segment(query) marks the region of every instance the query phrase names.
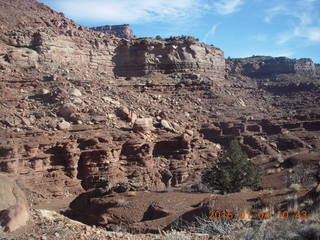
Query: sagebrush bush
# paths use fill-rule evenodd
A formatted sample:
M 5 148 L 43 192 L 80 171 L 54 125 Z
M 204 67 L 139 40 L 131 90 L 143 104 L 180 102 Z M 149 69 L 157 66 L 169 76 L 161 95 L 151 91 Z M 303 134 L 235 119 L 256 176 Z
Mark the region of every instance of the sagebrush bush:
M 207 218 L 209 217 L 205 216 L 203 217 L 196 217 L 194 221 L 193 222 L 189 224 L 188 229 L 190 231 L 199 233 L 203 234 L 216 235 L 228 235 L 230 234 L 241 227 L 241 223 L 240 221 L 225 219 L 218 219 L 212 220 Z
M 201 182 L 199 182 L 190 186 L 185 186 L 180 190 L 183 192 L 197 192 L 208 193 L 212 191 L 208 188 L 208 186 Z
M 187 233 L 177 231 L 175 230 L 171 230 L 173 231 L 165 232 L 164 231 L 164 235 L 163 240 L 191 240 L 191 237 L 187 235 L 185 234 Z
M 129 202 L 128 200 L 124 199 L 120 198 L 122 199 L 117 199 L 116 202 L 116 207 L 124 207 L 128 206 Z
M 313 224 L 311 225 L 304 226 L 296 232 L 298 236 L 293 240 L 299 240 L 297 239 L 306 240 L 320 240 L 320 225 L 318 224 Z
M 228 148 L 219 155 L 218 159 L 217 164 L 213 167 L 204 171 L 202 175 L 202 182 L 206 184 L 210 189 L 219 190 L 227 193 L 238 192 L 244 188 L 248 188 L 253 190 L 257 190 L 260 188 L 261 176 L 261 171 L 260 167 L 251 162 L 245 152 L 243 152 L 239 144 L 236 140 L 230 141 L 230 143 Z
M 237 238 L 248 240 L 275 240 L 273 239 L 282 240 L 320 240 L 320 223 L 315 224 L 315 223 L 312 224 L 308 221 L 304 222 L 294 221 L 293 219 L 289 220 L 271 219 L 269 220 L 265 220 L 258 224 L 254 224 L 254 226 L 243 228 L 239 231 L 234 234 Z

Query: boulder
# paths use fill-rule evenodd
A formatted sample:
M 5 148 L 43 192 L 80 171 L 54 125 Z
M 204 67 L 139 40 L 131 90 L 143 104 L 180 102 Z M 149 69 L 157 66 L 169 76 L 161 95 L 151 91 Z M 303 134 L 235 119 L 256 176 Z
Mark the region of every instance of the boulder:
M 72 96 L 77 97 L 81 97 L 82 95 L 81 91 L 80 90 L 76 88 L 72 88 L 71 90 L 70 88 L 69 94 Z
M 172 130 L 172 128 L 168 121 L 164 120 L 161 120 L 160 125 L 161 123 L 161 126 L 167 130 Z
M 133 131 L 139 133 L 146 133 L 150 132 L 154 129 L 153 124 L 153 119 L 151 118 L 138 118 L 134 123 L 133 127 Z
M 40 94 L 45 95 L 50 93 L 51 92 L 47 89 L 43 88 L 42 90 L 41 88 Z
M 67 103 L 65 104 L 60 108 L 58 112 L 60 116 L 61 116 L 68 119 L 69 118 L 76 113 L 76 107 L 75 105 L 70 103 Z
M 5 231 L 12 232 L 25 225 L 29 219 L 29 215 L 27 203 L 26 198 L 23 192 L 17 184 L 6 176 L 0 173 L 0 224 L 4 229 Z
M 68 122 L 64 120 L 59 123 L 58 124 L 58 128 L 61 130 L 66 130 L 70 128 L 71 126 L 72 125 Z
M 130 110 L 126 107 L 121 107 L 117 109 L 117 112 L 116 110 L 118 116 L 123 120 L 133 123 L 137 119 L 137 115 L 132 111 Z

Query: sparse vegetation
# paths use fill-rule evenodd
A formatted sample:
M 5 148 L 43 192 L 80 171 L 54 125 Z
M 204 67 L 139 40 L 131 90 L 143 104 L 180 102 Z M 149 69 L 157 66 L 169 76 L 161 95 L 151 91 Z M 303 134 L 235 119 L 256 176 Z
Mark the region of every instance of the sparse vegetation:
M 4 231 L 4 229 L 0 224 L 0 240 L 5 240 L 9 239 L 7 235 Z
M 269 219 L 271 220 L 258 221 L 254 222 L 251 227 L 245 228 L 238 232 L 234 234 L 237 238 L 248 240 L 275 240 L 273 239 L 282 240 L 320 240 L 320 224 L 310 224 L 310 222 L 305 222 L 301 223 L 297 221 L 293 220 L 289 220 Z
M 191 240 L 191 237 L 186 235 L 184 232 L 180 232 L 175 230 L 171 230 L 173 231 L 165 232 L 164 231 L 164 235 L 163 240 Z
M 128 233 L 129 232 L 128 229 L 124 226 L 120 224 L 121 225 L 115 225 L 112 229 L 113 232 L 122 233 Z
M 205 217 L 196 217 L 194 221 L 190 224 L 188 228 L 190 231 L 204 234 L 215 235 L 229 235 L 239 228 L 241 226 L 241 222 L 240 221 L 225 219 L 220 219 L 212 220 L 207 217 L 203 216 Z
M 197 184 L 186 186 L 181 189 L 182 192 L 199 192 L 206 193 L 211 192 L 210 188 L 208 186 L 201 182 L 198 182 Z
M 212 189 L 217 190 L 228 193 L 237 192 L 244 188 L 248 188 L 254 190 L 258 190 L 260 187 L 261 176 L 261 172 L 260 168 L 249 160 L 245 152 L 242 151 L 239 144 L 236 140 L 230 141 L 230 143 L 228 148 L 219 156 L 217 164 L 213 167 L 204 171 L 202 177 L 202 182 Z
M 129 203 L 130 202 L 125 199 L 121 198 L 122 199 L 118 199 L 116 202 L 116 207 L 124 207 L 128 206 Z
M 296 240 L 300 239 L 303 240 L 319 240 L 320 238 L 320 225 L 318 224 L 311 224 L 313 225 L 309 225 L 305 226 L 298 230 L 297 235 L 298 235 L 297 238 L 293 239 Z
M 317 181 L 318 173 L 318 169 L 313 167 L 314 166 L 306 166 L 300 165 L 302 166 L 296 166 L 292 172 L 289 172 L 286 178 L 287 185 L 290 186 L 293 184 L 298 184 L 308 188 L 315 186 L 313 185 L 319 181 Z

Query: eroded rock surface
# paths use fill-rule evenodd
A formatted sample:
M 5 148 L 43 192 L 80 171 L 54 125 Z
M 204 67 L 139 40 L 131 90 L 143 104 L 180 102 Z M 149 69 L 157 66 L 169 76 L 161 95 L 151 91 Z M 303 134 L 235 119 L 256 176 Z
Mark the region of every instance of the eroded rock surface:
M 0 173 L 0 225 L 7 231 L 11 232 L 16 230 L 25 225 L 29 219 L 28 203 L 26 197 L 24 193 L 16 183 L 5 175 Z
M 123 24 L 125 25 L 108 25 L 96 27 L 90 28 L 96 31 L 103 32 L 105 33 L 114 35 L 120 38 L 130 39 L 135 37 L 132 30 L 128 24 Z

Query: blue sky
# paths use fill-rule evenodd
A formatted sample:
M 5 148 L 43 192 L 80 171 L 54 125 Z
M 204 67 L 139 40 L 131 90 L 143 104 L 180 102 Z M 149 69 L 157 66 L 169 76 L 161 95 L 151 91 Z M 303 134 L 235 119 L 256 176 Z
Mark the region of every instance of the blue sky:
M 39 0 L 58 11 L 63 12 L 68 17 L 85 26 L 95 26 L 111 24 L 130 24 L 135 34 L 139 37 L 153 37 L 157 35 L 164 37 L 183 35 L 190 35 L 200 39 L 200 41 L 219 47 L 225 52 L 225 57 L 245 57 L 254 55 L 285 56 L 292 58 L 301 58 L 305 57 L 312 58 L 316 63 L 320 63 L 320 0 Z

